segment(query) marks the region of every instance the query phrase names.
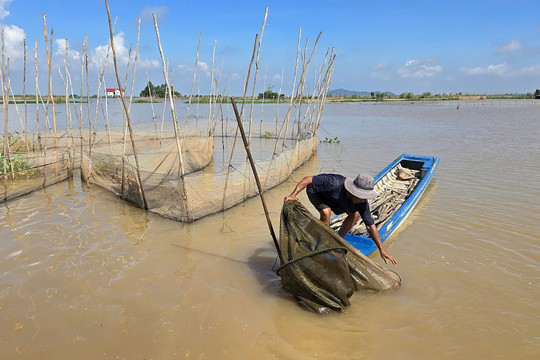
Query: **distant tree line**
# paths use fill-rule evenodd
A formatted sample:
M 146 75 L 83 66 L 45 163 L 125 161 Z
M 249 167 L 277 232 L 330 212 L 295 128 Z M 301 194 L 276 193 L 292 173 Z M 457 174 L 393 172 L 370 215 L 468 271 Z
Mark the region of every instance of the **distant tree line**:
M 271 86 L 270 85 L 264 93 L 259 93 L 258 95 L 258 99 L 272 99 L 270 100 L 284 99 L 285 97 L 285 95 L 283 94 L 279 94 L 273 91 L 273 87 Z
M 153 85 L 152 82 L 149 81 L 147 85 L 140 93 L 140 97 L 150 97 L 150 96 L 158 98 L 165 98 L 165 97 L 167 93 L 167 88 L 166 84 L 162 84 L 157 86 Z M 171 86 L 171 91 L 175 97 L 179 97 L 182 95 L 178 92 L 174 90 L 173 86 Z
M 430 92 L 424 92 L 420 94 L 416 94 L 412 92 L 404 92 L 398 95 L 387 92 L 371 92 L 365 95 L 361 94 L 345 95 L 327 95 L 331 99 L 339 99 L 336 101 L 374 101 L 397 100 L 416 101 L 439 100 L 454 100 L 470 98 L 471 99 L 514 99 L 540 99 L 540 89 L 536 89 L 535 93 L 515 94 L 491 94 L 489 95 L 483 94 L 461 93 L 463 92 L 453 93 L 447 93 L 433 94 Z

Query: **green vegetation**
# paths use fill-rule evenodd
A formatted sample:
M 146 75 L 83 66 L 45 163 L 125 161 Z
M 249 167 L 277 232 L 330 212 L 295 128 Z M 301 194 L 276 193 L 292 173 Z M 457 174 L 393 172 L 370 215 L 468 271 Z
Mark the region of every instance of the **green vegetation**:
M 268 86 L 267 90 L 263 93 L 259 93 L 258 95 L 258 99 L 260 100 L 264 99 L 265 100 L 271 100 L 284 99 L 285 97 L 285 95 L 283 94 L 279 94 L 275 92 L 273 92 L 273 88 L 272 86 Z
M 7 171 L 7 173 L 13 172 L 17 172 L 25 170 L 30 169 L 30 167 L 26 160 L 24 159 L 22 155 L 19 155 L 13 158 L 12 157 L 10 162 L 9 159 L 4 159 L 4 154 L 0 152 L 0 175 L 4 175 L 4 161 L 6 161 Z
M 140 93 L 140 97 L 148 97 L 151 95 L 152 97 L 161 98 L 165 98 L 165 97 L 167 93 L 167 88 L 166 84 L 162 84 L 158 86 L 153 85 L 152 82 L 149 81 L 147 85 Z M 173 87 L 171 85 L 171 90 L 174 96 L 176 97 L 180 97 L 182 95 L 178 92 L 176 90 L 175 92 Z
M 264 138 L 268 139 L 272 138 L 276 138 L 276 134 L 272 132 L 268 131 L 264 131 L 266 132 L 261 136 Z
M 398 95 L 394 95 L 390 93 L 376 93 L 372 92 L 368 95 L 364 96 L 356 94 L 352 95 L 340 95 L 338 96 L 328 95 L 327 100 L 333 102 L 363 102 L 396 101 L 434 101 L 457 100 L 475 100 L 498 99 L 529 99 L 540 98 L 540 89 L 536 89 L 536 93 L 514 94 L 494 94 L 488 95 L 484 94 L 458 93 L 447 93 L 433 94 L 430 92 L 424 92 L 421 94 L 415 94 L 411 92 L 405 92 Z
M 342 142 L 337 138 L 339 137 L 331 138 L 325 137 L 325 139 L 320 142 L 331 144 L 339 144 Z

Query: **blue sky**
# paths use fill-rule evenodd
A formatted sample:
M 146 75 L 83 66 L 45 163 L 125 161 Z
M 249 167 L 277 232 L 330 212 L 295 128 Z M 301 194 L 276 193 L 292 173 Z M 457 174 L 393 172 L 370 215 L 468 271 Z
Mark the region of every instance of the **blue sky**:
M 281 85 L 281 75 L 283 71 L 283 93 L 290 93 L 296 57 L 298 30 L 302 28 L 302 50 L 308 38 L 310 48 L 320 31 L 322 35 L 313 64 L 320 65 L 327 49 L 334 48 L 338 51 L 331 87 L 363 91 L 389 91 L 399 94 L 403 92 L 526 93 L 540 87 L 540 0 L 396 1 L 331 0 L 289 1 L 171 1 L 109 0 L 111 15 L 118 18 L 115 34 L 115 43 L 124 79 L 129 45 L 137 42 L 137 22 L 141 18 L 141 31 L 135 87 L 135 95 L 145 86 L 146 72 L 154 84 L 164 83 L 163 74 L 151 14 L 156 12 L 164 52 L 174 76 L 175 88 L 185 95 L 190 92 L 199 34 L 203 31 L 198 67 L 198 88 L 201 93 L 209 93 L 213 48 L 216 43 L 214 62 L 215 77 L 223 66 L 221 89 L 226 89 L 230 72 L 230 92 L 235 95 L 241 94 L 243 76 L 250 62 L 255 34 L 260 32 L 266 5 L 269 9 L 262 45 L 258 83 L 260 88 L 271 86 L 277 91 Z M 40 83 L 40 92 L 47 93 L 45 46 L 43 31 L 43 12 L 47 15 L 48 33 L 53 29 L 53 77 L 55 93 L 63 93 L 63 86 L 57 69 L 63 66 L 65 37 L 69 42 L 69 69 L 75 89 L 80 88 L 80 59 L 84 37 L 88 35 L 91 93 L 97 92 L 97 76 L 109 41 L 107 15 L 104 0 L 0 0 L 0 24 L 4 30 L 6 55 L 10 60 L 11 85 L 15 93 L 22 93 L 23 55 L 23 37 L 27 44 L 27 92 L 34 93 L 34 47 L 37 40 Z M 107 69 L 104 81 L 108 87 L 114 85 L 111 74 Z

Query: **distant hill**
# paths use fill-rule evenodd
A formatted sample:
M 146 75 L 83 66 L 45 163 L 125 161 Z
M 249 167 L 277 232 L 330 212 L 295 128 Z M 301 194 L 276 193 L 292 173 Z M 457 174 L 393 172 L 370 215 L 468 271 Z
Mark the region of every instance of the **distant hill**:
M 328 96 L 350 96 L 354 95 L 363 96 L 371 96 L 371 92 L 365 91 L 355 91 L 338 88 L 340 89 L 336 89 L 328 91 Z M 377 91 L 372 92 L 375 94 L 382 93 L 388 94 L 390 96 L 397 96 L 391 92 L 387 91 L 385 92 Z

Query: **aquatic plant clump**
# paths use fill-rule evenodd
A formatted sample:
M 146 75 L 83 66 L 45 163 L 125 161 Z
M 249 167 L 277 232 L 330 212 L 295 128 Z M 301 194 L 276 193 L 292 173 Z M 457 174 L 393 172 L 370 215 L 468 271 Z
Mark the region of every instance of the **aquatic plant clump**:
M 4 162 L 6 166 L 6 173 L 16 172 L 20 172 L 31 168 L 27 161 L 22 155 L 18 155 L 14 157 L 4 157 L 4 153 L 0 152 L 0 175 L 4 175 Z

